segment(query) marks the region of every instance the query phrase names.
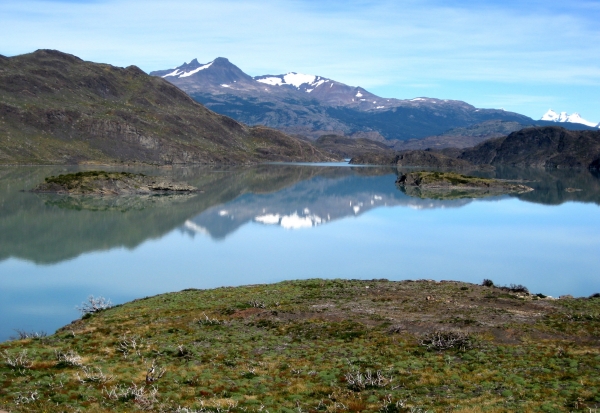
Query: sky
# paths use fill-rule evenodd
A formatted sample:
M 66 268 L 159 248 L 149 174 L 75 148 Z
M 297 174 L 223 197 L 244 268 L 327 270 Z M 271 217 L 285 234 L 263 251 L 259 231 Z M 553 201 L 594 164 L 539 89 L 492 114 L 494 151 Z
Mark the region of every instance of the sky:
M 600 0 L 543 1 L 407 0 L 174 0 L 168 2 L 155 0 L 136 1 L 132 0 L 0 0 L 0 54 L 11 56 L 28 53 L 41 48 L 57 49 L 91 61 L 123 66 L 136 65 L 146 72 L 178 66 L 195 58 L 204 64 L 221 55 L 252 76 L 295 72 L 319 75 L 354 86 L 361 86 L 380 96 L 399 98 L 430 97 L 462 100 L 481 108 L 502 108 L 538 119 L 548 110 L 576 112 L 589 121 L 600 123 Z

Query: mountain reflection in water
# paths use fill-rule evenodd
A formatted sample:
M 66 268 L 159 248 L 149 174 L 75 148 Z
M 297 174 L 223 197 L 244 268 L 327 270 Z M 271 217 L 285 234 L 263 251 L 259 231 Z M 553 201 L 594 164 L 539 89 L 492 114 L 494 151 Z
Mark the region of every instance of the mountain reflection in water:
M 308 228 L 359 215 L 379 207 L 408 207 L 414 209 L 455 208 L 474 202 L 494 201 L 511 197 L 506 195 L 477 200 L 468 198 L 448 200 L 424 199 L 408 196 L 393 184 L 399 171 L 391 168 L 361 168 L 296 165 L 260 165 L 252 167 L 219 169 L 214 168 L 144 169 L 147 174 L 164 174 L 202 189 L 204 193 L 191 195 L 120 197 L 92 197 L 34 194 L 26 192 L 49 175 L 68 172 L 77 168 L 53 167 L 36 167 L 0 168 L 0 261 L 13 257 L 40 263 L 54 263 L 74 258 L 83 253 L 120 247 L 132 249 L 149 239 L 159 238 L 176 228 L 190 234 L 205 234 L 216 240 L 223 239 L 248 222 L 279 226 L 287 229 Z M 535 191 L 515 196 L 524 201 L 555 205 L 570 201 L 600 203 L 600 178 L 587 171 L 500 168 L 490 173 L 478 173 L 482 176 L 526 181 Z

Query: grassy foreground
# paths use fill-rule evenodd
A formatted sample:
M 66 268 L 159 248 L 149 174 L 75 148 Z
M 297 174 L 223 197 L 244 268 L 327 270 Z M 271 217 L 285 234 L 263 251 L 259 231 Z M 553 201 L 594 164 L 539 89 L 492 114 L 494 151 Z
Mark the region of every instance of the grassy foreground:
M 162 412 L 411 412 L 465 412 L 596 411 L 600 404 L 600 298 L 566 298 L 555 300 L 527 294 L 522 287 L 498 288 L 455 282 L 414 281 L 392 282 L 385 280 L 357 281 L 312 279 L 242 287 L 184 291 L 145 298 L 91 314 L 46 337 L 29 338 L 0 343 L 0 408 L 14 412 L 128 412 L 142 410 Z

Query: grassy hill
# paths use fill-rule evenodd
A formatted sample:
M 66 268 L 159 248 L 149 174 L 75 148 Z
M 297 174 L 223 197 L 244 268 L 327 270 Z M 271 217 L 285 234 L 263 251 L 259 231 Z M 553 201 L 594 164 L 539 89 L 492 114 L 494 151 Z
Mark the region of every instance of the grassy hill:
M 562 298 L 558 300 L 530 294 L 524 286 L 494 287 L 490 281 L 484 286 L 457 282 L 313 279 L 233 288 L 227 287 L 210 290 L 186 290 L 142 299 L 98 312 L 89 309 L 86 315 L 50 336 L 29 336 L 21 331 L 21 338 L 0 344 L 0 407 L 15 412 L 129 412 L 133 411 L 184 412 L 482 412 L 552 412 L 589 411 L 600 406 L 600 298 Z
M 232 119 L 212 112 L 163 79 L 149 76 L 135 66 L 120 68 L 105 64 L 86 62 L 74 56 L 53 50 L 39 50 L 33 53 L 9 58 L 0 57 L 0 164 L 139 163 L 164 164 L 215 163 L 244 163 L 274 160 L 281 161 L 320 161 L 330 159 L 308 143 L 264 127 L 248 127 Z

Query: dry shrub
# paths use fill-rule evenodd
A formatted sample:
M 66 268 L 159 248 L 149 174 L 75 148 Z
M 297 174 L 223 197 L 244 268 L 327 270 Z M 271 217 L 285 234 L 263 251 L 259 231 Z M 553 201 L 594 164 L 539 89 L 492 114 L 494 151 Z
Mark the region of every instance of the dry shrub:
M 430 350 L 437 350 L 439 351 L 451 349 L 456 349 L 463 351 L 470 349 L 474 347 L 474 341 L 469 333 L 450 331 L 434 331 L 436 332 L 428 333 L 419 340 L 419 344 L 426 347 Z

